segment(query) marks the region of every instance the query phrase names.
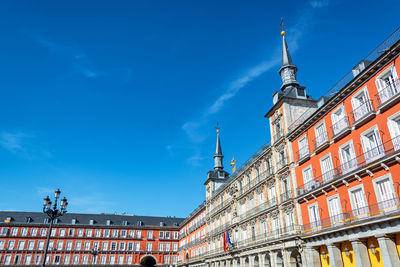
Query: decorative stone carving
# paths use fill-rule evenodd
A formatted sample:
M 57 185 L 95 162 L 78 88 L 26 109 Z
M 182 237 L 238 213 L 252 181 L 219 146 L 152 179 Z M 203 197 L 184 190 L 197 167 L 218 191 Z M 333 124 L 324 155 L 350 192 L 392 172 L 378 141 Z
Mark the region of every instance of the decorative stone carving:
M 260 185 L 262 186 L 259 186 L 256 190 L 257 194 L 259 194 L 263 193 L 264 189 L 264 186 Z
M 251 200 L 254 198 L 254 192 L 250 192 L 248 195 L 248 199 Z

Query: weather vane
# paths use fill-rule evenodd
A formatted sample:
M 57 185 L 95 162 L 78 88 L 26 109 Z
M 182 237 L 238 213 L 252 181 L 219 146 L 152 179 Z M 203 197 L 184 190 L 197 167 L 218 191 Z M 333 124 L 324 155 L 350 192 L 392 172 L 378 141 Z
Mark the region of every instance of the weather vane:
M 284 20 L 285 19 L 281 18 L 280 29 L 281 27 L 281 35 L 284 36 L 285 34 Z

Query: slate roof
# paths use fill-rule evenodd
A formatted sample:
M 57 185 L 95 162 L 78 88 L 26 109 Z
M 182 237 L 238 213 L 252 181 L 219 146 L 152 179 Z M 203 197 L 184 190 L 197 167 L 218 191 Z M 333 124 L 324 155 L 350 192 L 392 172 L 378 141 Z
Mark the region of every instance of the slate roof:
M 185 218 L 165 217 L 142 216 L 130 215 L 101 214 L 100 214 L 67 213 L 58 218 L 57 224 L 63 225 L 91 225 L 89 220 L 94 220 L 93 226 L 106 226 L 108 220 L 112 221 L 109 226 L 122 226 L 147 227 L 151 226 L 160 227 L 160 222 L 163 222 L 162 227 L 177 227 L 182 223 Z M 11 216 L 11 220 L 8 224 L 43 224 L 48 217 L 46 214 L 39 212 L 29 212 L 7 211 L 0 211 L 0 224 L 4 224 L 7 218 Z M 27 218 L 30 218 L 30 223 L 27 222 Z M 73 224 L 73 219 L 76 219 L 76 223 Z M 125 220 L 128 225 L 123 225 Z M 141 221 L 141 225 L 138 223 Z

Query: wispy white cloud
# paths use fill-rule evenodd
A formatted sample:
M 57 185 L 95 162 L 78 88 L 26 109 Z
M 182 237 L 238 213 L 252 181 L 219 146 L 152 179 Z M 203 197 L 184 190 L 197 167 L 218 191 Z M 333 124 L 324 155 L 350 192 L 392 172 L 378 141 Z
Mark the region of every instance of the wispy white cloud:
M 33 140 L 37 137 L 34 135 L 21 132 L 0 132 L 0 147 L 16 155 L 26 158 L 30 159 L 38 157 L 44 158 L 48 158 L 52 156 L 50 151 L 34 143 Z
M 224 108 L 225 105 L 240 92 L 243 88 L 266 72 L 278 66 L 280 60 L 280 53 L 276 53 L 282 49 L 280 44 L 274 50 L 273 48 L 269 59 L 261 62 L 249 68 L 240 75 L 234 79 L 225 86 L 225 90 L 210 106 L 206 106 L 199 114 L 198 116 L 186 122 L 181 126 L 191 142 L 198 144 L 197 148 L 194 149 L 194 156 L 188 160 L 188 163 L 195 165 L 204 158 L 199 154 L 199 144 L 205 140 L 207 135 L 203 129 L 208 123 L 212 115 L 214 115 Z M 294 53 L 298 48 L 300 40 L 310 26 L 316 23 L 313 17 L 314 14 L 317 9 L 328 6 L 330 4 L 328 0 L 311 0 L 301 13 L 293 27 L 290 28 L 290 40 L 288 40 L 291 53 Z
M 101 75 L 101 73 L 95 69 L 91 61 L 87 55 L 82 49 L 75 45 L 67 45 L 55 42 L 49 38 L 37 33 L 30 34 L 30 35 L 34 42 L 40 46 L 47 49 L 53 53 L 57 54 L 65 60 L 67 64 L 70 64 L 71 69 L 75 72 L 80 74 L 87 78 L 95 78 Z
M 74 209 L 80 211 L 78 212 L 93 213 L 100 213 L 105 212 L 116 206 L 116 203 L 107 199 L 110 199 L 108 198 L 101 193 L 97 192 L 92 192 L 92 193 L 76 196 L 78 195 L 72 195 L 68 197 L 68 202 L 72 204 L 73 202 L 73 206 L 70 206 L 69 209 L 74 213 Z

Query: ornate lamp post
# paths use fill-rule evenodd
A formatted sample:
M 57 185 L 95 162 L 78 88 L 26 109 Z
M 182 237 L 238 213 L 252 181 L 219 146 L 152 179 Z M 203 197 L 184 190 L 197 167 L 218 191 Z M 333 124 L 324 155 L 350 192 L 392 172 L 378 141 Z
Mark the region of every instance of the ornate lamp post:
M 44 257 L 42 261 L 42 267 L 45 267 L 50 236 L 51 235 L 52 227 L 54 219 L 55 219 L 65 214 L 67 211 L 66 209 L 68 205 L 67 199 L 64 196 L 64 198 L 60 200 L 60 205 L 61 209 L 58 209 L 57 204 L 58 200 L 60 196 L 61 192 L 58 188 L 55 192 L 55 198 L 53 206 L 49 196 L 46 196 L 43 201 L 43 212 L 48 215 L 50 219 L 49 230 L 47 237 L 46 244 L 44 252 Z

